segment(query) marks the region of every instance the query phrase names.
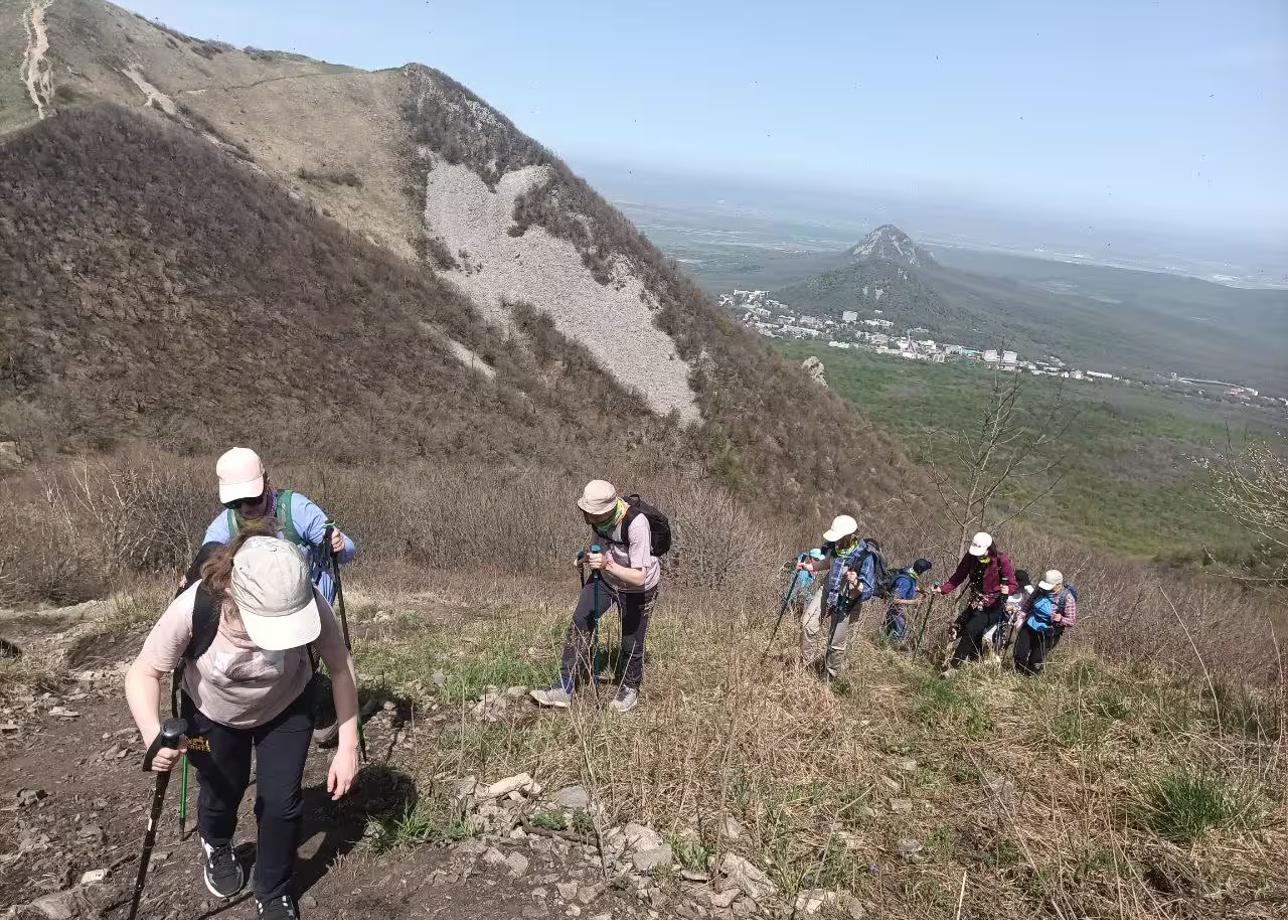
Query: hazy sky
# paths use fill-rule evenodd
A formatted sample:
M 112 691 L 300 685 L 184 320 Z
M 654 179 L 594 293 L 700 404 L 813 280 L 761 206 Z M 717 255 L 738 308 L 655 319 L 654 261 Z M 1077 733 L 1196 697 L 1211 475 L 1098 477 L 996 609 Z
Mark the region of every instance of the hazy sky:
M 127 0 L 126 6 L 192 34 L 376 69 L 418 60 L 443 70 L 470 87 L 571 163 L 595 161 L 843 186 L 859 190 L 961 196 L 1039 210 L 1136 218 L 1150 222 L 1288 232 L 1288 0 L 1139 0 L 844 2 L 695 0 L 640 2 L 548 0 L 348 0 Z

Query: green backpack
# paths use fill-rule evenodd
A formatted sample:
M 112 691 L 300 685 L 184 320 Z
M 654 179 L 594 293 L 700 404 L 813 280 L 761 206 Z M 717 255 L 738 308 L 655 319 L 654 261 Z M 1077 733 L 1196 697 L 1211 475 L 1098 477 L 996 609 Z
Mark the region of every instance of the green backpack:
M 296 530 L 291 509 L 294 492 L 288 488 L 276 491 L 273 515 L 279 527 L 284 539 L 303 548 L 307 551 L 311 551 L 313 545 Z M 230 540 L 236 535 L 242 524 L 241 515 L 233 509 L 227 509 L 227 524 Z

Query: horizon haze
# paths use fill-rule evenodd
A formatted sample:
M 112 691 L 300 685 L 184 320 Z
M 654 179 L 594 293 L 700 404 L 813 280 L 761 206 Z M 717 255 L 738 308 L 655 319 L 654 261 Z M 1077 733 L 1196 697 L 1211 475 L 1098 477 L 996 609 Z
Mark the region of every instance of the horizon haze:
M 624 172 L 641 167 L 660 173 L 713 174 L 743 182 L 830 188 L 844 196 L 881 195 L 970 210 L 1007 212 L 1033 221 L 1178 231 L 1260 250 L 1288 237 L 1288 175 L 1277 152 L 1288 147 L 1288 6 L 1271 2 L 1154 4 L 1098 2 L 1054 9 L 997 0 L 980 8 L 937 2 L 907 11 L 824 2 L 793 4 L 653 4 L 646 10 L 587 8 L 569 1 L 535 5 L 504 0 L 486 7 L 386 0 L 357 7 L 332 2 L 253 4 L 247 0 L 133 0 L 128 8 L 188 33 L 243 46 L 274 48 L 376 70 L 419 60 L 468 84 L 572 164 L 613 164 Z

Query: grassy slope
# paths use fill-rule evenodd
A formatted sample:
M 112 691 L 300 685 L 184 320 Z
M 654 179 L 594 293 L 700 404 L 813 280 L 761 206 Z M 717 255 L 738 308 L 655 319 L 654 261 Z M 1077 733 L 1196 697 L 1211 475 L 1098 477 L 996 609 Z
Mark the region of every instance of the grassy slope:
M 1206 410 L 1145 390 L 1086 384 L 1067 384 L 1063 393 L 1077 412 L 1076 449 L 1069 455 L 1067 476 L 1044 505 L 1060 528 L 1103 545 L 1135 554 L 1168 556 L 1195 552 L 1203 545 L 1217 547 L 1244 539 L 1203 495 L 1201 470 L 1192 460 L 1226 441 L 1225 423 Z M 938 455 L 944 443 L 934 439 L 937 432 L 962 430 L 977 418 L 976 407 L 988 387 L 988 372 L 975 366 L 919 364 L 896 358 L 784 343 L 779 349 L 795 361 L 816 353 L 824 362 L 830 387 L 859 404 L 877 423 L 889 427 L 912 453 Z M 1027 379 L 1027 397 L 1036 407 L 1055 402 L 1055 382 Z M 1230 419 L 1232 430 L 1240 431 L 1245 422 L 1236 415 Z
M 1273 915 L 1273 900 L 1263 910 L 1248 898 L 1283 896 L 1275 852 L 1284 837 L 1278 769 L 1259 761 L 1273 746 L 1224 734 L 1201 693 L 1161 679 L 1146 668 L 1117 671 L 1063 648 L 1047 681 L 1030 682 L 980 669 L 951 684 L 933 677 L 924 664 L 853 637 L 850 681 L 832 693 L 789 664 L 791 641 L 785 633 L 768 665 L 759 657 L 768 627 L 764 611 L 743 598 L 669 595 L 655 613 L 644 706 L 625 719 L 592 709 L 588 691 L 570 715 L 513 707 L 496 722 L 478 723 L 467 714 L 487 688 L 540 684 L 551 678 L 565 623 L 564 590 L 537 593 L 555 602 L 508 605 L 438 629 L 411 615 L 385 625 L 362 665 L 372 681 L 423 709 L 437 698 L 461 715 L 423 765 L 421 820 L 433 826 L 450 826 L 450 778 L 470 774 L 487 781 L 528 769 L 548 788 L 582 782 L 614 822 L 641 820 L 662 832 L 685 868 L 704 872 L 708 858 L 731 850 L 764 867 L 789 905 L 799 889 L 818 888 L 853 893 L 876 916 L 893 919 L 954 916 L 963 875 L 967 877 L 963 916 L 1008 920 L 1048 915 L 1133 918 Z M 1223 708 L 1226 732 L 1252 711 Z M 742 828 L 736 840 L 723 831 L 726 814 Z M 445 680 L 436 694 L 428 677 L 438 669 Z M 615 647 L 610 617 L 604 643 Z

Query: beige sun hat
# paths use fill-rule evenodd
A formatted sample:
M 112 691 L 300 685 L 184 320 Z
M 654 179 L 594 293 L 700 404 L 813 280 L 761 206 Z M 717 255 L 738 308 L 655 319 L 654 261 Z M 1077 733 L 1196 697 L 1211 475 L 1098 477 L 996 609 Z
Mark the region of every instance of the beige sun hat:
M 319 638 L 321 626 L 318 607 L 307 564 L 301 551 L 288 541 L 268 536 L 255 536 L 245 541 L 233 559 L 230 589 L 230 597 L 236 605 L 247 634 L 258 647 L 267 651 L 287 650 L 307 645 Z
M 585 486 L 582 496 L 578 499 L 577 504 L 580 509 L 590 515 L 595 516 L 606 514 L 614 508 L 618 499 L 618 492 L 613 484 L 604 480 L 593 480 Z
M 1043 578 L 1038 582 L 1038 587 L 1045 591 L 1052 591 L 1060 588 L 1063 584 L 1063 576 L 1061 571 L 1052 569 L 1045 572 Z
M 217 462 L 216 469 L 219 485 L 219 497 L 221 503 L 226 504 L 240 499 L 255 498 L 263 494 L 265 482 L 265 472 L 260 456 L 252 449 L 241 447 L 234 447 L 223 454 Z

